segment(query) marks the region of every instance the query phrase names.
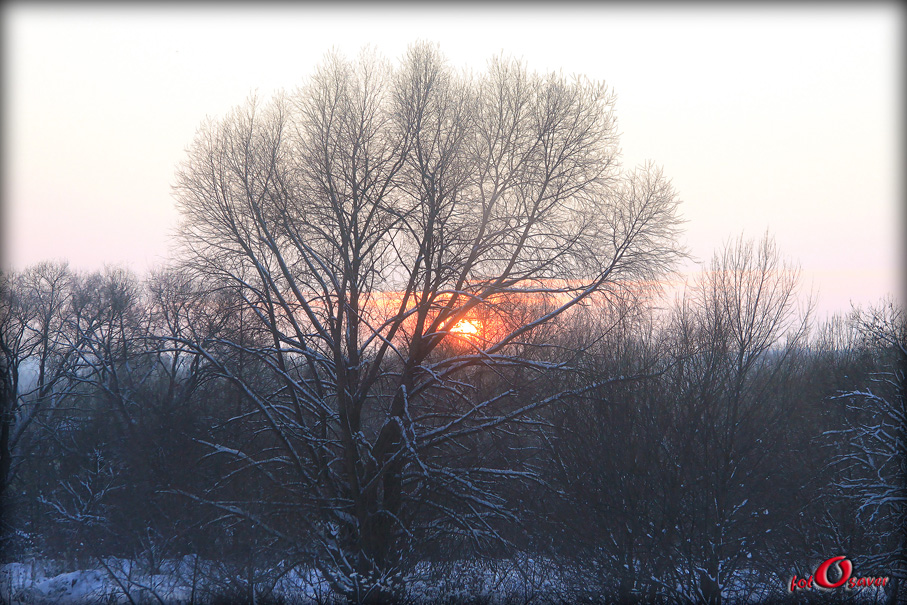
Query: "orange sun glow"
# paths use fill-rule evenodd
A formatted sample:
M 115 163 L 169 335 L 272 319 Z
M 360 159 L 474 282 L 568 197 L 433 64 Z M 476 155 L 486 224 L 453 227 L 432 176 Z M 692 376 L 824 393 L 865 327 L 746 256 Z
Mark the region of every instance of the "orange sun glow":
M 476 336 L 478 333 L 481 326 L 481 322 L 474 320 L 470 320 L 462 319 L 451 330 L 451 332 L 459 335 L 472 336 Z

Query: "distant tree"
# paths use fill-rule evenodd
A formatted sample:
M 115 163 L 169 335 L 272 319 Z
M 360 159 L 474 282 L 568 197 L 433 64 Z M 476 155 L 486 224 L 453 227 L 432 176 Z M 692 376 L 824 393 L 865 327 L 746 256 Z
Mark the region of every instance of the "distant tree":
M 593 384 L 606 375 L 615 379 L 583 394 L 567 405 L 553 408 L 549 414 L 548 463 L 545 478 L 554 495 L 545 498 L 547 523 L 541 525 L 552 543 L 555 559 L 568 566 L 568 576 L 585 598 L 625 603 L 653 600 L 661 592 L 651 578 L 661 578 L 671 562 L 670 550 L 677 536 L 670 511 L 677 505 L 675 474 L 664 458 L 664 442 L 675 430 L 673 417 L 665 411 L 670 394 L 665 377 L 672 361 L 665 329 L 641 301 L 627 301 L 626 307 L 599 314 L 599 327 L 586 326 L 586 337 L 597 340 L 584 351 L 582 380 Z
M 581 402 L 559 414 L 557 440 L 552 443 L 552 482 L 579 514 L 570 514 L 565 506 L 554 513 L 566 529 L 560 553 L 574 554 L 587 582 L 619 602 L 720 602 L 724 594 L 734 599 L 763 598 L 780 583 L 752 582 L 754 576 L 770 577 L 779 560 L 763 566 L 762 554 L 773 546 L 773 522 L 784 518 L 775 507 L 786 510 L 784 497 L 779 501 L 777 488 L 789 476 L 788 455 L 797 427 L 789 421 L 799 394 L 794 390 L 809 316 L 797 316 L 798 269 L 783 258 L 768 234 L 760 242 L 738 238 L 721 248 L 676 304 L 669 318 L 629 315 L 618 320 L 594 360 L 598 367 L 592 374 L 624 377 L 586 392 Z
M 888 576 L 893 580 L 888 590 L 891 603 L 897 603 L 907 577 L 907 406 L 905 394 L 905 372 L 907 368 L 907 319 L 902 308 L 891 299 L 867 311 L 855 310 L 849 319 L 865 348 L 872 353 L 876 363 L 875 371 L 862 378 L 862 384 L 839 393 L 836 398 L 846 404 L 844 429 L 826 431 L 837 451 L 831 465 L 832 486 L 839 496 L 855 505 L 855 516 L 864 532 L 864 546 L 855 557 L 855 562 L 865 575 Z
M 683 540 L 677 545 L 677 555 L 687 563 L 688 578 L 680 578 L 678 583 L 690 586 L 696 599 L 718 604 L 738 573 L 755 564 L 748 559 L 758 556 L 767 526 L 766 519 L 778 498 L 773 483 L 786 471 L 777 453 L 786 449 L 788 408 L 782 394 L 798 367 L 796 358 L 807 334 L 809 313 L 797 314 L 799 269 L 783 258 L 768 233 L 758 242 L 741 238 L 722 247 L 692 289 L 692 295 L 682 301 L 675 320 L 677 362 L 670 376 L 676 432 L 669 438 L 665 456 L 675 464 L 679 483 L 674 489 L 681 502 L 678 523 Z
M 186 514 L 185 504 L 171 493 L 175 488 L 208 487 L 212 478 L 203 472 L 203 459 L 208 450 L 197 441 L 208 436 L 212 422 L 231 413 L 229 409 L 212 412 L 210 400 L 219 396 L 226 385 L 211 385 L 212 377 L 198 353 L 173 344 L 168 336 L 184 336 L 187 329 L 203 337 L 231 322 L 230 310 L 205 297 L 193 283 L 178 272 L 158 272 L 143 283 L 123 269 L 107 268 L 102 271 L 72 276 L 61 332 L 70 361 L 67 379 L 71 386 L 53 414 L 45 414 L 38 436 L 44 445 L 25 483 L 39 506 L 32 514 L 32 523 L 43 525 L 43 546 L 50 553 L 62 553 L 67 558 L 123 554 L 155 565 L 164 555 L 174 556 L 187 551 L 186 527 L 200 520 L 201 514 Z
M 152 371 L 142 347 L 147 327 L 138 279 L 125 271 L 108 267 L 105 271 L 71 277 L 67 304 L 58 333 L 70 361 L 66 378 L 72 385 L 58 413 L 48 417 L 42 428 L 43 458 L 43 475 L 49 481 L 35 481 L 32 487 L 47 523 L 44 538 L 49 547 L 63 551 L 67 558 L 83 558 L 107 547 L 119 546 L 108 542 L 112 514 L 127 511 L 136 524 L 144 522 L 141 503 L 149 498 L 130 498 L 126 507 L 116 506 L 127 486 L 137 487 L 143 483 L 128 473 L 134 459 L 148 451 L 142 445 L 142 433 L 138 421 L 143 402 L 138 394 Z
M 602 84 L 528 72 L 519 62 L 498 58 L 477 78 L 453 72 L 431 46 L 417 45 L 396 68 L 365 52 L 355 63 L 332 54 L 298 92 L 280 95 L 264 108 L 255 99 L 201 130 L 176 181 L 187 261 L 199 283 L 237 292 L 249 328 L 267 337 L 244 344 L 234 338 L 171 337 L 172 342 L 191 346 L 242 394 L 245 434 L 239 443 L 211 443 L 211 451 L 268 482 L 271 491 L 241 503 L 197 494 L 186 495 L 253 523 L 314 557 L 334 586 L 355 601 L 381 601 L 393 594 L 409 543 L 454 535 L 479 544 L 499 538 L 493 522 L 510 514 L 492 487 L 502 479 L 529 480 L 532 473 L 520 468 L 515 450 L 489 464 L 462 455 L 489 435 L 501 433 L 571 394 L 537 379 L 545 372 L 569 365 L 571 357 L 533 336 L 587 302 L 617 296 L 623 286 L 657 278 L 677 259 L 677 198 L 671 186 L 653 166 L 620 173 L 612 94 Z M 470 380 L 485 371 L 499 377 L 488 389 L 477 388 Z M 261 369 L 250 377 L 237 366 L 240 355 Z M 473 336 L 455 332 L 458 324 L 476 328 Z M 510 311 L 523 309 L 516 323 Z
M 71 274 L 66 264 L 46 262 L 29 267 L 21 273 L 0 275 L 0 350 L 3 356 L 0 371 L 0 508 L 3 518 L 2 534 L 6 537 L 13 501 L 9 494 L 9 489 L 20 467 L 38 442 L 35 421 L 41 416 L 53 411 L 70 385 L 72 359 L 71 350 L 66 341 L 65 322 L 71 295 Z

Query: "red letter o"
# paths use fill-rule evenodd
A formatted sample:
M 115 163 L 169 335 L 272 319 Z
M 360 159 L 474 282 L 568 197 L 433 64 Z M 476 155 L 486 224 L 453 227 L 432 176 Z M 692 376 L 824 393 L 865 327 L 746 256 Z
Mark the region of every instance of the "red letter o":
M 836 588 L 842 586 L 848 580 L 852 573 L 852 563 L 844 556 L 839 556 L 828 559 L 817 568 L 815 575 L 816 584 L 825 588 Z M 828 570 L 831 565 L 837 561 L 841 561 L 840 566 L 842 573 L 841 578 L 833 584 L 828 580 Z

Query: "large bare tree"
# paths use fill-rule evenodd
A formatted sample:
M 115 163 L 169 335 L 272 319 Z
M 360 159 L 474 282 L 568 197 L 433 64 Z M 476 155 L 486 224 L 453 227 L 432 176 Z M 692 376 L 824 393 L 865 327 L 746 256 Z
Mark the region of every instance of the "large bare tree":
M 573 355 L 542 334 L 583 306 L 603 304 L 658 277 L 677 259 L 678 200 L 670 184 L 653 165 L 621 172 L 612 93 L 600 82 L 530 72 L 518 61 L 496 57 L 481 76 L 453 71 L 433 46 L 416 44 L 396 66 L 367 51 L 354 61 L 330 54 L 302 88 L 262 104 L 256 98 L 200 129 L 174 187 L 182 214 L 186 260 L 199 284 L 239 295 L 249 337 L 173 338 L 174 346 L 190 345 L 237 388 L 250 408 L 236 416 L 249 432 L 242 444 L 211 443 L 212 450 L 272 482 L 272 493 L 229 502 L 215 493 L 187 494 L 300 545 L 317 544 L 315 559 L 337 588 L 354 601 L 382 600 L 393 594 L 408 542 L 452 533 L 479 543 L 498 536 L 492 520 L 508 513 L 492 487 L 501 478 L 530 479 L 532 474 L 502 453 L 483 462 L 468 454 L 489 435 L 531 421 L 535 412 L 571 394 L 537 378 L 571 363 Z M 252 375 L 238 364 L 241 358 L 259 369 Z

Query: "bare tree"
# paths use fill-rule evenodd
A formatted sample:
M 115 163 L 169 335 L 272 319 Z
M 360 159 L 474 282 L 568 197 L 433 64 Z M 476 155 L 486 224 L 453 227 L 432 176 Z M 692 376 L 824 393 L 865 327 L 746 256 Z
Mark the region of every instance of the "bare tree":
M 457 455 L 487 435 L 506 430 L 570 394 L 527 379 L 569 365 L 569 359 L 532 335 L 587 302 L 614 296 L 630 282 L 653 280 L 677 258 L 677 195 L 652 165 L 620 174 L 612 95 L 603 84 L 529 72 L 519 61 L 492 59 L 487 73 L 475 78 L 452 71 L 432 46 L 417 45 L 395 68 L 366 51 L 354 63 L 332 54 L 299 91 L 280 95 L 264 107 L 255 99 L 200 131 L 176 184 L 188 261 L 199 281 L 238 292 L 251 326 L 266 338 L 243 345 L 235 340 L 172 338 L 173 343 L 191 346 L 240 390 L 248 407 L 244 423 L 261 440 L 244 447 L 219 442 L 210 447 L 239 467 L 249 468 L 274 481 L 268 507 L 253 500 L 241 505 L 188 494 L 299 544 L 276 511 L 294 518 L 299 531 L 316 537 L 317 559 L 336 588 L 355 601 L 381 600 L 394 592 L 410 540 L 457 534 L 478 544 L 499 537 L 492 521 L 508 513 L 491 486 L 500 478 L 527 479 L 532 473 L 508 464 L 464 463 Z M 225 347 L 252 359 L 262 370 L 254 377 L 243 376 Z M 470 379 L 483 370 L 501 377 L 490 393 L 477 389 Z M 518 323 L 508 320 L 515 305 L 524 310 Z M 457 331 L 457 326 L 472 326 L 473 335 Z
M 572 579 L 580 595 L 588 599 L 626 603 L 655 600 L 660 591 L 651 578 L 662 578 L 666 567 L 673 566 L 670 552 L 676 538 L 672 510 L 677 501 L 671 465 L 664 465 L 661 441 L 674 430 L 673 419 L 664 411 L 671 396 L 664 374 L 672 367 L 666 329 L 655 320 L 651 307 L 630 299 L 626 308 L 597 314 L 599 319 L 609 320 L 605 326 L 585 330 L 585 338 L 600 338 L 584 355 L 584 382 L 596 383 L 605 375 L 617 378 L 550 412 L 554 430 L 548 431 L 548 483 L 555 488 L 548 516 L 554 525 L 548 529 L 558 561 L 573 566 L 563 577 Z
M 907 529 L 907 409 L 905 405 L 905 369 L 907 365 L 907 320 L 901 307 L 891 299 L 868 311 L 854 310 L 849 321 L 863 341 L 863 346 L 874 353 L 877 370 L 866 377 L 864 385 L 839 393 L 836 398 L 846 403 L 845 428 L 825 432 L 840 447 L 829 468 L 835 478 L 834 487 L 843 498 L 856 503 L 856 515 L 868 535 L 869 549 L 856 558 L 860 568 L 882 576 L 891 575 L 893 581 L 889 590 L 890 603 L 897 603 L 907 576 Z
M 588 357 L 601 367 L 592 376 L 621 376 L 625 379 L 589 391 L 578 404 L 562 411 L 552 453 L 552 481 L 581 515 L 558 514 L 566 529 L 562 551 L 578 557 L 577 567 L 595 590 L 617 601 L 720 602 L 723 594 L 741 600 L 764 598 L 781 584 L 755 580 L 767 576 L 760 557 L 770 544 L 772 522 L 779 519 L 776 488 L 790 449 L 790 402 L 800 396 L 792 388 L 792 375 L 801 369 L 799 356 L 809 317 L 797 315 L 798 269 L 784 260 L 768 235 L 756 243 L 742 238 L 726 243 L 685 293 L 665 322 L 650 315 L 620 317 L 597 355 Z
M 809 312 L 797 313 L 799 270 L 783 258 L 768 233 L 758 243 L 741 237 L 716 253 L 710 265 L 681 302 L 674 321 L 676 363 L 670 375 L 670 408 L 676 432 L 669 433 L 662 444 L 668 461 L 675 469 L 674 493 L 681 495 L 675 524 L 684 538 L 676 546 L 677 557 L 688 562 L 680 577 L 670 579 L 665 586 L 687 586 L 685 598 L 718 604 L 737 575 L 755 563 L 749 559 L 760 553 L 758 528 L 765 527 L 761 515 L 768 515 L 776 499 L 772 487 L 774 478 L 784 471 L 772 453 L 785 448 L 785 399 L 781 394 L 797 366 L 795 358 L 808 328 Z
M 15 477 L 18 468 L 36 442 L 33 426 L 39 415 L 52 411 L 63 395 L 73 359 L 64 339 L 64 325 L 70 297 L 71 275 L 65 264 L 45 262 L 28 268 L 20 274 L 0 274 L 0 349 L 3 355 L 0 379 L 0 491 L 0 505 L 3 509 L 5 522 L 9 519 L 11 500 L 7 498 L 9 487 Z

